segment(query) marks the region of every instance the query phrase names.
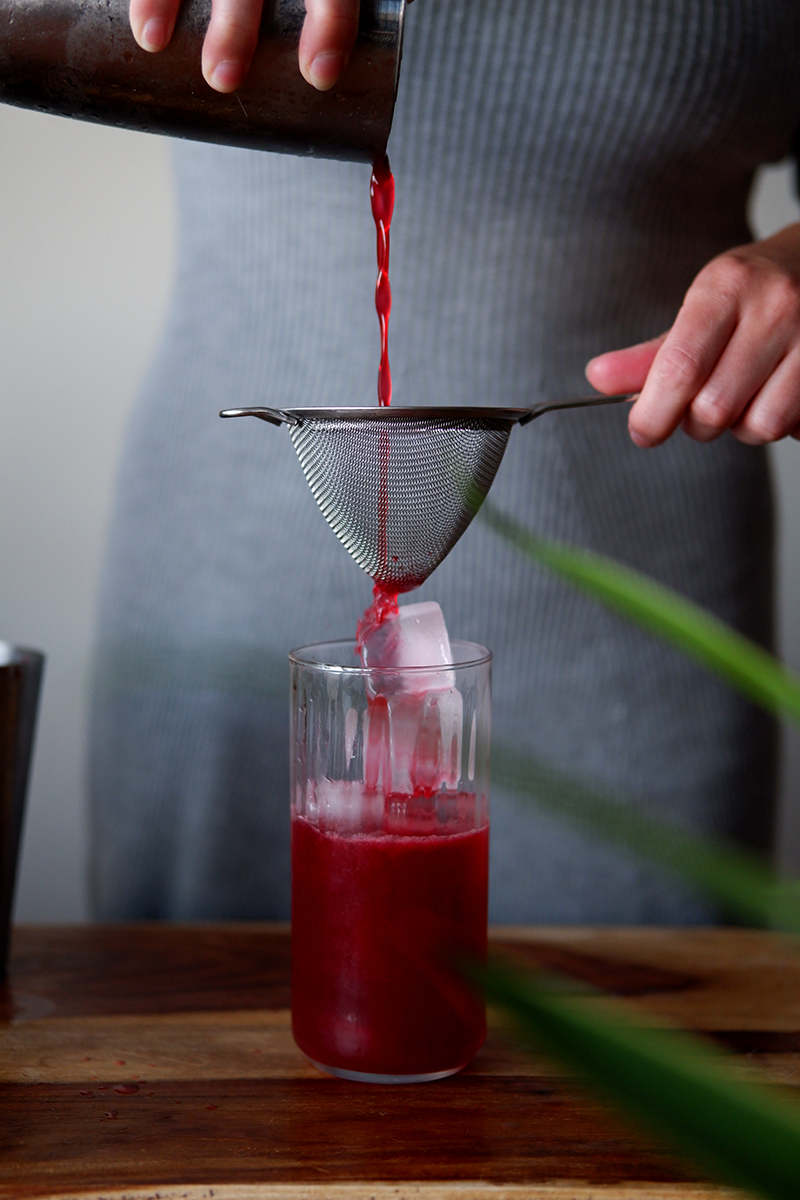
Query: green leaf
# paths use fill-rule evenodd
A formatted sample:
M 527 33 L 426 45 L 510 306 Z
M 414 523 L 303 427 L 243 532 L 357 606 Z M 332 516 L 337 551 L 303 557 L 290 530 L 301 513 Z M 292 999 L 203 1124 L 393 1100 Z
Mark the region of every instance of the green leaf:
M 730 915 L 746 922 L 800 934 L 800 892 L 797 885 L 782 883 L 757 856 L 658 818 L 641 805 L 621 802 L 592 789 L 522 753 L 495 743 L 492 749 L 492 780 L 566 818 L 581 823 L 602 837 L 679 875 L 715 899 Z
M 725 1183 L 755 1192 L 772 1200 L 796 1200 L 800 1192 L 800 1111 L 769 1088 L 743 1082 L 728 1065 L 727 1057 L 690 1035 L 643 1028 L 626 1022 L 591 1001 L 562 993 L 544 977 L 519 975 L 495 965 L 469 972 L 484 987 L 487 997 L 510 1012 L 528 1040 L 556 1056 L 631 1116 Z
M 517 977 L 494 966 L 478 975 L 490 998 L 513 1012 L 527 1036 L 568 1064 L 611 1099 L 726 1183 L 747 1188 L 773 1200 L 794 1200 L 800 1193 L 800 1111 L 766 1088 L 743 1084 L 712 1049 L 685 1035 L 643 1029 L 598 1010 L 597 1005 L 558 993 L 545 979 Z M 610 840 L 680 874 L 719 900 L 729 911 L 745 919 L 800 933 L 800 909 L 797 888 L 782 886 L 757 858 L 662 821 L 638 807 L 599 794 L 509 749 L 494 748 L 493 777 L 521 795 L 530 796 L 553 811 L 580 821 Z M 688 652 L 766 709 L 800 722 L 800 680 L 763 650 L 679 594 L 598 555 L 544 541 L 486 503 L 480 513 L 487 524 L 518 549 L 625 616 Z
M 770 654 L 683 596 L 635 571 L 596 554 L 547 541 L 530 532 L 486 501 L 478 514 L 493 530 L 525 554 L 645 628 L 664 637 L 706 665 L 762 707 L 800 723 L 800 677 L 788 670 Z

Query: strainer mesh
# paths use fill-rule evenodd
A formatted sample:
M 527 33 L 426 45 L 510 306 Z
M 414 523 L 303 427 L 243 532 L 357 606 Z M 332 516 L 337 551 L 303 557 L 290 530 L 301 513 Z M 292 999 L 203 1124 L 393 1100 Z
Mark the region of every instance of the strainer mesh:
M 444 559 L 470 523 L 490 487 L 503 456 L 511 428 L 510 421 L 488 417 L 466 419 L 456 416 L 434 420 L 416 417 L 393 421 L 311 417 L 288 429 L 310 488 L 327 521 L 357 563 L 385 590 L 403 592 L 419 586 Z

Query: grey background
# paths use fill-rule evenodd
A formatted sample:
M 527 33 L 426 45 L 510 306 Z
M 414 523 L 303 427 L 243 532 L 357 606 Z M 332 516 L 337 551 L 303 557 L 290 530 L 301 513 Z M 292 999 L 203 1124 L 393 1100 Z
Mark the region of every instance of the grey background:
M 90 645 L 98 573 L 120 444 L 133 399 L 153 351 L 168 297 L 173 258 L 174 218 L 168 147 L 161 139 L 100 128 L 0 106 L 0 143 L 3 165 L 0 187 L 0 408 L 0 638 L 42 648 L 48 662 L 16 903 L 17 920 L 78 921 L 89 919 L 85 893 L 86 821 L 83 793 L 83 752 Z M 780 510 L 780 637 L 784 659 L 800 668 L 800 521 L 793 516 L 800 506 L 800 445 L 790 440 L 773 449 Z M 800 865 L 800 736 L 787 735 L 779 843 L 782 868 L 797 875 Z M 753 196 L 753 228 L 762 235 L 800 218 L 788 164 L 764 171 Z

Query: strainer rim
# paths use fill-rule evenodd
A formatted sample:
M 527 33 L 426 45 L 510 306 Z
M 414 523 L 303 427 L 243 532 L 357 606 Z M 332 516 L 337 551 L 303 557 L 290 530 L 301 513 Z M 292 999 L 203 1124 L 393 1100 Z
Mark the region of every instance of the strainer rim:
M 326 408 L 320 407 L 284 408 L 281 412 L 300 421 L 327 420 L 353 420 L 402 422 L 400 421 L 422 420 L 434 422 L 450 421 L 460 424 L 473 420 L 495 419 L 504 423 L 515 424 L 530 414 L 530 408 L 512 408 L 465 406 L 438 406 L 434 407 L 404 406 L 379 407 L 374 405 L 369 407 L 363 406 Z

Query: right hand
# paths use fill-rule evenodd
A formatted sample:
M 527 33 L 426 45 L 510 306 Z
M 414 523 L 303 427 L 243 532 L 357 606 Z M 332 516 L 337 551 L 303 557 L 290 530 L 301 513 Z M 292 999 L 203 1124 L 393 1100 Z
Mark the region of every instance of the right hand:
M 227 93 L 235 91 L 245 80 L 256 46 L 261 16 L 262 0 L 212 0 L 211 18 L 205 36 L 202 54 L 202 72 L 208 84 L 217 91 Z M 306 16 L 299 45 L 299 68 L 306 81 L 322 92 L 334 86 L 346 66 L 358 32 L 360 0 L 306 0 Z M 178 14 L 180 0 L 130 0 L 130 22 L 135 41 L 145 50 L 156 52 L 162 50 L 170 41 Z
M 588 380 L 601 392 L 640 392 L 629 413 L 629 429 L 634 443 L 642 448 L 660 445 L 679 427 L 697 442 L 710 442 L 727 431 L 747 445 L 764 445 L 788 436 L 800 440 L 800 225 L 798 221 L 764 240 L 738 246 L 714 258 L 697 275 L 670 330 L 654 340 L 601 355 L 587 365 Z

